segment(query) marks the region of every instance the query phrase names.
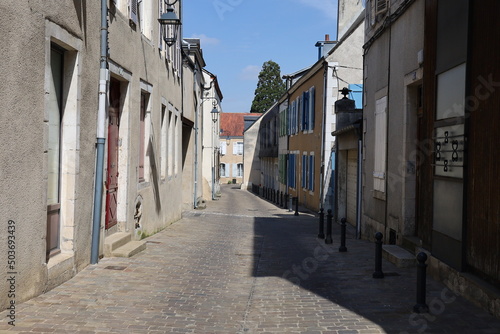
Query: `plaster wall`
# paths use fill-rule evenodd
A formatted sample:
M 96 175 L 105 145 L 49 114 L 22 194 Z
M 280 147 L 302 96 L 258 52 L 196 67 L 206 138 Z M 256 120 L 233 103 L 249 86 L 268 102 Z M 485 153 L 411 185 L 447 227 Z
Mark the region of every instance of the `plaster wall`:
M 0 139 L 3 144 L 0 156 L 0 188 L 4 190 L 0 207 L 0 213 L 4 220 L 4 231 L 0 235 L 0 243 L 7 248 L 8 240 L 14 241 L 11 254 L 5 251 L 0 254 L 0 260 L 5 265 L 11 260 L 9 271 L 16 272 L 15 294 L 14 301 L 18 304 L 44 292 L 72 277 L 90 263 L 90 223 L 92 215 L 98 78 L 99 72 L 99 29 L 100 7 L 98 3 L 89 2 L 84 5 L 80 2 L 62 0 L 57 2 L 36 2 L 32 3 L 12 1 L 0 5 L 3 18 L 0 23 L 0 43 L 4 46 L 0 74 L 4 80 L 0 92 L 0 107 L 3 111 L 0 117 Z M 62 252 L 46 260 L 47 210 L 47 181 L 48 167 L 47 158 L 48 134 L 46 102 L 51 96 L 47 88 L 49 80 L 51 42 L 66 50 L 65 61 L 62 106 L 63 113 L 62 126 L 64 132 L 62 145 L 60 246 Z M 7 296 L 10 287 L 5 279 L 0 284 L 0 296 Z M 0 310 L 6 308 L 10 300 L 6 298 L 0 298 Z M 15 226 L 8 230 L 6 226 Z
M 110 11 L 109 38 L 110 59 L 115 65 L 116 70 L 112 75 L 123 82 L 124 87 L 122 99 L 119 139 L 121 144 L 119 157 L 120 175 L 127 175 L 119 178 L 118 217 L 118 230 L 130 233 L 137 239 L 153 234 L 181 217 L 183 197 L 178 195 L 182 190 L 183 183 L 182 164 L 182 120 L 183 106 L 181 85 L 182 81 L 182 66 L 178 66 L 172 57 L 167 57 L 167 52 L 174 55 L 178 47 L 174 45 L 169 49 L 165 44 L 159 49 L 159 28 L 157 24 L 150 25 L 152 31 L 146 34 L 141 33 L 140 27 L 130 23 L 126 6 L 121 6 L 119 1 L 116 7 L 111 4 Z M 138 171 L 140 143 L 140 112 L 141 92 L 149 96 L 146 112 L 145 165 L 145 180 L 140 183 Z M 163 179 L 159 170 L 161 163 L 161 141 L 162 107 L 165 107 L 169 133 L 166 137 L 168 149 L 167 154 L 168 171 Z M 140 227 L 136 228 L 134 216 L 138 202 L 141 206 L 142 215 L 139 223 Z M 147 12 L 149 23 L 156 19 L 157 9 Z
M 363 181 L 364 211 L 365 225 L 370 225 L 369 221 L 375 221 L 378 229 L 388 237 L 390 228 L 396 232 L 398 245 L 401 241 L 400 235 L 412 232 L 405 224 L 413 224 L 414 218 L 414 210 L 410 206 L 415 197 L 415 176 L 411 168 L 411 156 L 415 156 L 414 152 L 416 139 L 413 129 L 416 125 L 416 117 L 411 113 L 416 113 L 416 109 L 408 95 L 410 91 L 409 83 L 416 85 L 419 81 L 407 80 L 409 73 L 419 73 L 418 52 L 423 49 L 423 35 L 424 3 L 417 1 L 389 28 L 365 50 L 365 91 L 364 122 L 365 126 Z M 386 190 L 382 196 L 376 194 L 373 187 L 375 128 L 375 103 L 377 99 L 387 95 L 387 135 Z M 365 226 L 365 233 L 372 233 L 375 226 Z

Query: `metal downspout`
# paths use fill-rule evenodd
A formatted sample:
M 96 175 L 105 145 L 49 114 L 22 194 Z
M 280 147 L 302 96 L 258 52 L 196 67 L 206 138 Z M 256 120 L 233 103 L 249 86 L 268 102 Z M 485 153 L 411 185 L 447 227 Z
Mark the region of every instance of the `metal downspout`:
M 98 108 L 96 146 L 96 165 L 95 176 L 94 199 L 93 221 L 92 230 L 91 259 L 91 264 L 97 264 L 99 256 L 100 232 L 103 190 L 104 156 L 105 140 L 105 129 L 106 117 L 107 97 L 108 79 L 109 73 L 107 67 L 107 39 L 108 33 L 107 10 L 107 0 L 101 0 L 101 27 L 100 48 L 101 52 L 100 63 Z
M 203 95 L 200 102 L 197 106 L 195 112 L 195 122 L 194 129 L 195 133 L 194 148 L 194 187 L 193 204 L 193 208 L 196 209 L 198 205 L 197 204 L 197 197 L 198 175 L 198 132 L 199 124 L 198 119 L 203 101 Z M 198 71 L 195 67 L 194 72 L 193 89 L 195 96 L 197 92 L 196 87 L 196 75 Z
M 328 68 L 328 63 L 325 58 L 324 67 L 324 80 L 323 97 L 322 120 L 322 125 L 321 144 L 320 177 L 320 209 L 324 208 L 324 184 L 326 172 L 325 171 L 325 140 L 326 136 L 325 134 L 326 130 L 326 126 L 325 121 L 326 123 L 327 95 L 327 90 L 328 72 L 329 66 Z

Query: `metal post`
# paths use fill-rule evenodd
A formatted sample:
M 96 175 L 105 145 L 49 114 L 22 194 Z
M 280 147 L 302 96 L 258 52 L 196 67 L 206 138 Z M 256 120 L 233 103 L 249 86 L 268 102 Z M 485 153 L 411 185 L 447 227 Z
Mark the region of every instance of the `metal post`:
M 319 231 L 318 238 L 323 239 L 325 238 L 324 229 L 324 208 L 320 208 L 319 217 Z
M 326 229 L 327 231 L 326 233 L 325 244 L 331 244 L 333 243 L 332 236 L 332 211 L 333 210 L 329 209 L 327 211 L 327 225 Z
M 297 216 L 299 215 L 298 208 L 298 197 L 294 197 L 295 203 L 295 211 L 294 215 Z
M 341 245 L 339 248 L 339 252 L 346 252 L 347 250 L 346 245 L 345 247 L 346 239 L 346 218 L 342 218 L 341 221 Z
M 417 262 L 418 260 L 417 269 L 417 286 L 416 293 L 417 303 L 413 306 L 413 311 L 417 313 L 427 313 L 429 310 L 428 306 L 426 303 L 426 270 L 427 264 L 425 264 L 427 257 L 426 253 L 420 252 L 417 256 Z
M 285 194 L 284 203 L 284 207 L 285 209 L 289 209 L 289 194 Z
M 384 278 L 384 274 L 382 271 L 382 240 L 383 236 L 381 232 L 377 232 L 375 235 L 376 240 L 375 245 L 375 271 L 373 274 L 373 278 Z

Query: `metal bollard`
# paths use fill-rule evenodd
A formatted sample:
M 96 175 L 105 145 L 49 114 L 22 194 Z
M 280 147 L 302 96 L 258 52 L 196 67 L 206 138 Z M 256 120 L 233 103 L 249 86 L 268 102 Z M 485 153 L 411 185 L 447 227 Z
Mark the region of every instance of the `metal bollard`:
M 284 207 L 283 199 L 283 195 L 284 196 L 282 191 L 280 191 L 280 207 Z
M 298 208 L 298 197 L 294 197 L 295 203 L 295 211 L 294 215 L 297 216 L 299 215 Z
M 287 194 L 285 194 L 284 203 L 284 208 L 287 209 L 289 208 L 288 201 L 289 203 L 289 195 Z
M 323 239 L 325 238 L 324 229 L 324 208 L 320 208 L 319 217 L 319 231 L 318 238 Z
M 374 272 L 372 277 L 375 278 L 384 278 L 384 274 L 382 271 L 382 240 L 383 236 L 381 232 L 377 232 L 375 235 L 376 240 L 375 245 L 375 272 Z
M 425 264 L 427 258 L 427 254 L 421 251 L 417 256 L 417 262 L 418 260 L 417 269 L 417 286 L 416 293 L 417 303 L 413 306 L 413 311 L 417 313 L 426 313 L 430 310 L 426 302 L 426 270 L 427 264 Z
M 342 218 L 341 221 L 341 245 L 339 248 L 339 252 L 346 252 L 347 250 L 346 245 L 345 247 L 346 239 L 346 218 Z
M 333 243 L 332 236 L 332 220 L 333 218 L 331 209 L 328 209 L 327 212 L 327 224 L 326 228 L 327 232 L 326 233 L 325 244 L 331 244 Z

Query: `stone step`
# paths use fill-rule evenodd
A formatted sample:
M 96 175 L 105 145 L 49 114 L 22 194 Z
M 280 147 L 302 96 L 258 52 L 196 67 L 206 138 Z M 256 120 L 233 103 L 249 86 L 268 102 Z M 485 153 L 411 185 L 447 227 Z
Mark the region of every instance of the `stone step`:
M 382 250 L 382 254 L 385 259 L 394 264 L 399 268 L 408 268 L 415 267 L 417 263 L 415 255 L 397 245 L 383 245 Z
M 117 249 L 123 246 L 131 241 L 131 235 L 130 233 L 122 232 L 118 232 L 106 237 L 104 243 L 104 256 L 108 257 L 113 256 L 112 253 Z
M 112 256 L 117 257 L 131 257 L 136 254 L 146 249 L 146 242 L 144 241 L 131 241 L 126 244 L 116 249 L 112 252 Z

